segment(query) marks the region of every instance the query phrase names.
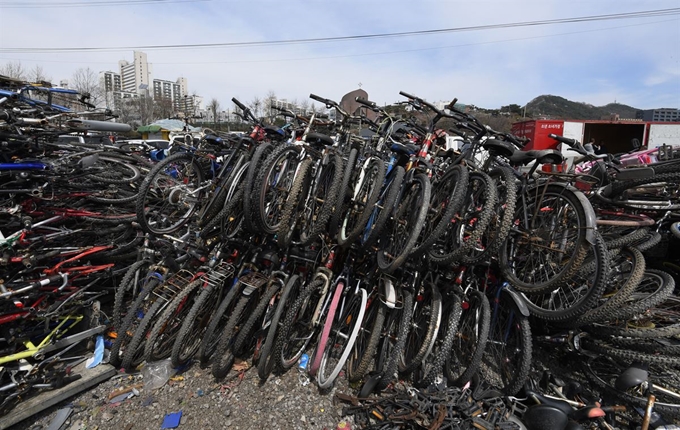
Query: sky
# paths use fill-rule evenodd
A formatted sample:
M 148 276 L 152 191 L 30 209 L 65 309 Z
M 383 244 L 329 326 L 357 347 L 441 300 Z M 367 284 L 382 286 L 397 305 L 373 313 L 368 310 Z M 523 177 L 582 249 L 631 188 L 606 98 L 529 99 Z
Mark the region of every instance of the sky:
M 512 103 L 522 106 L 539 95 L 550 94 L 598 106 L 616 102 L 643 109 L 666 107 L 680 108 L 680 0 L 653 0 L 253 0 L 0 0 L 0 65 L 18 61 L 29 71 L 38 64 L 55 83 L 70 78 L 78 68 L 88 67 L 97 72 L 118 69 L 118 60 L 132 60 L 134 48 L 146 53 L 156 79 L 174 80 L 181 76 L 187 78 L 189 90 L 209 101 L 216 98 L 223 108 L 232 106 L 232 96 L 247 104 L 272 92 L 279 98 L 302 101 L 312 93 L 338 101 L 345 93 L 361 87 L 375 103 L 385 104 L 403 100 L 399 90 L 436 102 L 458 98 L 460 103 L 495 109 Z M 677 8 L 673 14 L 650 17 L 497 27 L 501 25 Z M 353 36 L 426 31 L 457 28 L 453 31 L 374 38 L 347 38 Z M 256 43 L 320 38 L 346 38 L 312 42 L 252 44 Z M 191 45 L 218 44 L 209 48 Z M 240 46 L 224 46 L 235 43 L 248 43 Z

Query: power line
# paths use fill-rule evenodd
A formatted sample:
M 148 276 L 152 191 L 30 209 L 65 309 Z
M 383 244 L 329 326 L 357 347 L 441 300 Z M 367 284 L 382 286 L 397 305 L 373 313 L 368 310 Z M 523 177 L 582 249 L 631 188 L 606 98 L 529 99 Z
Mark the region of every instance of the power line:
M 203 2 L 213 0 L 110 0 L 108 1 L 57 1 L 48 3 L 28 2 L 0 2 L 0 9 L 22 9 L 57 8 L 73 7 L 124 6 L 132 6 L 150 4 L 186 3 Z
M 260 46 L 287 45 L 332 42 L 341 42 L 363 40 L 418 36 L 462 32 L 550 25 L 613 20 L 679 15 L 680 8 L 670 8 L 657 10 L 568 18 L 510 23 L 485 25 L 426 30 L 346 36 L 264 41 L 238 42 L 231 42 L 192 44 L 150 45 L 115 47 L 78 47 L 56 48 L 32 47 L 10 48 L 0 48 L 0 52 L 11 53 L 95 52 L 141 50 L 216 48 Z

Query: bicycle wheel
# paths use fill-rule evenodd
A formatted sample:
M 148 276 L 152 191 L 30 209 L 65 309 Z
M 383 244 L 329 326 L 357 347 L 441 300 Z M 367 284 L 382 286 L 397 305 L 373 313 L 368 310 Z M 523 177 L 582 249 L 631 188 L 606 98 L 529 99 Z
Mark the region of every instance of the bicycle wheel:
M 500 390 L 507 395 L 514 395 L 521 389 L 530 371 L 532 355 L 532 346 L 531 331 L 528 319 L 516 310 L 514 304 L 507 294 L 501 292 L 500 301 L 494 301 L 486 349 L 480 365 L 480 370 L 485 379 L 494 387 Z
M 643 278 L 646 265 L 644 257 L 640 251 L 634 248 L 624 248 L 611 258 L 611 274 L 606 282 L 605 289 L 593 308 L 588 310 L 575 321 L 573 325 L 582 326 L 597 322 L 606 321 L 611 313 L 622 306 L 630 295 L 637 287 Z
M 326 349 L 328 345 L 331 332 L 332 325 L 336 315 L 345 286 L 344 280 L 340 280 L 336 284 L 334 289 L 330 289 L 333 293 L 327 309 L 324 316 L 323 324 L 321 328 L 319 339 L 311 357 L 308 373 L 312 376 L 316 376 L 318 370 L 324 355 L 323 353 Z
M 374 362 L 374 357 L 380 340 L 387 311 L 387 307 L 377 294 L 372 294 L 369 298 L 366 307 L 365 317 L 356 340 L 347 361 L 347 375 L 349 381 L 355 383 L 360 381 L 368 372 L 371 366 Z
M 388 221 L 385 229 L 386 233 L 379 239 L 378 246 L 377 260 L 379 268 L 386 273 L 392 273 L 403 264 L 413 249 L 423 227 L 429 207 L 431 188 L 429 178 L 424 174 L 417 174 L 410 183 L 406 184 L 402 191 L 394 209 L 393 216 Z
M 130 341 L 125 347 L 121 364 L 121 368 L 125 369 L 128 373 L 138 367 L 144 361 L 144 353 L 145 343 L 152 324 L 159 318 L 161 309 L 165 305 L 167 305 L 167 301 L 161 298 L 157 298 L 151 305 L 145 313 L 143 318 L 139 323 Z
M 417 384 L 423 387 L 427 387 L 436 382 L 439 377 L 445 378 L 446 374 L 444 368 L 445 364 L 449 358 L 453 345 L 456 340 L 459 325 L 463 310 L 461 298 L 457 295 L 447 298 L 448 302 L 446 305 L 444 314 L 448 316 L 445 324 L 443 328 L 439 333 L 438 340 L 435 344 L 433 358 L 430 362 L 426 362 L 422 370 L 423 377 Z
M 358 181 L 355 185 L 346 208 L 343 212 L 337 238 L 339 245 L 344 246 L 352 243 L 360 237 L 367 224 L 380 195 L 381 187 L 385 179 L 385 166 L 382 160 L 376 157 L 371 157 L 363 163 L 361 170 L 358 174 Z
M 437 241 L 433 244 L 428 254 L 429 259 L 438 265 L 445 265 L 461 259 L 476 247 L 480 249 L 481 238 L 489 223 L 496 208 L 497 195 L 494 182 L 488 175 L 482 172 L 470 172 L 465 199 L 461 210 L 450 219 L 456 222 L 450 222 L 447 228 Z
M 197 296 L 203 284 L 203 280 L 199 278 L 195 280 L 188 285 L 170 302 L 153 326 L 148 337 L 145 342 L 144 353 L 143 352 L 144 359 L 148 362 L 163 360 L 171 356 L 173 346 L 185 319 L 189 313 Z
M 191 154 L 185 153 L 177 153 L 166 158 L 155 166 L 146 177 L 140 186 L 140 191 L 136 203 L 137 221 L 145 231 L 156 235 L 161 235 L 174 232 L 188 222 L 196 210 L 202 198 L 202 193 L 199 189 L 204 177 L 201 167 Z
M 130 307 L 128 312 L 117 329 L 117 335 L 111 347 L 109 359 L 109 363 L 116 367 L 121 363 L 122 358 L 122 354 L 135 333 L 138 324 L 143 317 L 143 306 L 145 301 L 149 295 L 162 281 L 159 274 L 159 278 L 155 276 L 146 278 L 144 286 Z
M 242 204 L 244 196 L 242 189 L 237 189 L 232 197 L 215 217 L 202 228 L 199 234 L 201 238 L 206 239 L 218 235 L 228 239 L 234 238 L 239 231 L 244 219 L 243 205 Z
M 480 366 L 488 340 L 491 314 L 489 302 L 486 296 L 478 291 L 471 291 L 463 300 L 461 304 L 462 312 L 458 326 L 449 355 L 447 355 L 444 365 L 444 371 L 447 379 L 456 386 L 463 386 L 469 382 Z
M 256 291 L 248 295 L 242 295 L 238 300 L 222 332 L 216 347 L 214 355 L 215 357 L 212 364 L 211 371 L 212 375 L 217 379 L 222 379 L 228 374 L 235 360 L 235 355 L 232 349 L 234 342 L 247 319 L 258 305 L 260 297 L 264 292 Z
M 645 210 L 676 210 L 680 209 L 680 194 L 678 190 L 678 182 L 680 182 L 680 172 L 676 172 L 657 174 L 652 177 L 628 181 L 620 181 L 613 183 L 610 187 L 609 197 L 614 205 Z
M 251 203 L 251 220 L 257 229 L 257 233 L 275 234 L 279 228 L 283 209 L 296 176 L 300 161 L 299 156 L 300 149 L 296 146 L 284 145 L 275 149 L 262 165 L 262 169 L 258 173 L 252 190 Z
M 442 299 L 438 290 L 434 284 L 430 282 L 425 282 L 416 293 L 412 314 L 410 326 L 408 330 L 407 337 L 398 365 L 399 372 L 407 374 L 411 372 L 421 365 L 430 353 L 438 333 L 442 315 Z
M 251 233 L 258 233 L 259 229 L 253 219 L 260 216 L 259 211 L 259 205 L 256 199 L 253 198 L 255 180 L 265 161 L 275 148 L 273 144 L 269 143 L 261 143 L 255 150 L 252 156 L 246 175 L 243 186 L 243 213 L 247 216 L 244 216 L 244 228 Z
M 286 314 L 275 341 L 274 353 L 279 360 L 279 366 L 284 370 L 291 368 L 299 359 L 312 341 L 317 331 L 313 318 L 317 311 L 318 306 L 322 305 L 322 300 L 328 296 L 323 294 L 324 284 L 329 280 L 321 278 L 316 278 L 302 290 Z
M 496 256 L 498 249 L 505 240 L 510 232 L 514 217 L 517 200 L 517 186 L 516 179 L 512 170 L 508 168 L 500 167 L 494 169 L 489 172 L 489 177 L 493 180 L 497 193 L 496 206 L 492 212 L 490 221 L 482 233 L 477 245 L 472 247 L 469 251 L 469 254 L 463 255 L 462 260 L 466 265 L 488 260 Z
M 284 249 L 288 247 L 291 243 L 298 227 L 299 219 L 299 214 L 305 209 L 306 197 L 312 181 L 311 172 L 312 162 L 309 158 L 302 161 L 298 170 L 287 198 L 280 218 L 279 228 L 277 232 L 277 242 L 280 248 Z
M 152 264 L 150 260 L 142 260 L 135 263 L 129 267 L 115 292 L 114 305 L 112 313 L 113 325 L 117 330 L 120 329 L 122 321 L 125 315 L 125 303 L 136 298 L 136 295 L 141 291 L 145 281 L 147 272 Z
M 326 389 L 330 388 L 344 366 L 349 356 L 353 352 L 353 347 L 362 325 L 366 309 L 367 301 L 367 292 L 362 288 L 350 297 L 342 306 L 337 318 L 335 318 L 331 329 L 332 336 L 323 352 L 323 357 L 318 371 L 316 376 L 318 385 L 321 389 Z
M 258 375 L 262 381 L 266 380 L 273 370 L 279 360 L 279 353 L 275 352 L 271 349 L 274 347 L 281 324 L 281 318 L 286 315 L 288 311 L 294 302 L 304 281 L 304 279 L 297 275 L 293 275 L 286 284 L 277 305 L 270 322 L 270 326 L 267 332 L 263 345 L 260 350 L 257 362 L 257 367 Z
M 177 368 L 184 365 L 197 353 L 200 346 L 202 337 L 205 332 L 211 317 L 220 302 L 217 297 L 219 293 L 218 288 L 222 288 L 209 283 L 207 286 L 200 291 L 199 295 L 190 310 L 183 323 L 175 340 L 171 353 L 171 360 L 173 367 Z
M 676 296 L 671 296 L 663 302 L 639 314 L 637 314 L 627 319 L 614 320 L 606 322 L 595 324 L 591 327 L 586 328 L 593 336 L 600 337 L 629 337 L 651 339 L 655 339 L 661 342 L 663 338 L 677 337 L 680 333 L 680 299 Z
M 379 391 L 385 388 L 391 383 L 398 378 L 398 363 L 404 349 L 407 338 L 407 333 L 410 326 L 413 310 L 413 293 L 407 289 L 402 289 L 401 294 L 401 309 L 392 309 L 386 323 L 383 331 L 384 335 L 383 340 L 379 346 L 378 355 L 380 365 L 376 366 L 381 373 L 380 379 L 376 387 Z
M 468 185 L 469 173 L 467 169 L 460 165 L 456 165 L 446 171 L 441 178 L 435 178 L 432 184 L 432 189 L 430 197 L 429 206 L 424 224 L 412 253 L 413 257 L 422 255 L 429 250 L 432 245 L 439 239 L 446 229 L 455 213 L 459 212 L 463 205 Z
M 96 173 L 86 175 L 87 178 L 100 183 L 109 184 L 129 184 L 137 181 L 141 178 L 141 174 L 138 168 L 125 161 L 114 158 L 99 156 L 95 165 L 99 171 Z
M 374 206 L 369 208 L 370 213 L 367 222 L 366 226 L 361 233 L 361 245 L 364 247 L 371 247 L 379 239 L 387 221 L 392 215 L 395 204 L 398 197 L 405 174 L 404 168 L 400 166 L 396 166 L 387 176 L 387 181 L 382 188 L 377 202 Z
M 522 294 L 532 315 L 544 320 L 560 322 L 567 322 L 575 320 L 593 307 L 602 294 L 610 278 L 610 259 L 604 239 L 596 232 L 596 243 L 592 246 L 581 269 L 564 285 L 548 292 L 537 294 Z
M 278 295 L 281 291 L 283 286 L 280 279 L 274 279 L 270 281 L 264 294 L 251 314 L 247 315 L 247 319 L 240 329 L 234 341 L 232 348 L 232 353 L 237 357 L 242 357 L 248 353 L 259 336 L 255 336 L 255 331 L 269 326 L 269 316 L 273 308 L 277 307 Z
M 328 159 L 323 161 L 320 166 L 321 170 L 317 176 L 309 191 L 304 198 L 305 202 L 299 221 L 299 239 L 295 244 L 305 246 L 318 239 L 319 234 L 326 231 L 326 226 L 335 207 L 342 178 L 343 172 L 343 160 L 339 154 L 333 154 Z
M 232 286 L 224 297 L 217 309 L 211 317 L 200 344 L 198 351 L 200 366 L 205 367 L 211 361 L 222 333 L 222 331 L 229 319 L 241 293 L 242 285 L 239 281 L 236 285 Z
M 342 181 L 338 190 L 338 195 L 335 206 L 328 224 L 328 236 L 334 239 L 338 234 L 341 222 L 345 212 L 349 206 L 352 197 L 353 187 L 351 187 L 351 182 L 356 173 L 355 166 L 357 162 L 358 150 L 352 147 L 346 157 L 343 156 L 343 172 Z
M 574 191 L 555 184 L 545 184 L 526 191 L 520 199 L 515 215 L 514 227 L 499 252 L 499 260 L 502 273 L 519 292 L 539 294 L 547 292 L 565 284 L 578 271 L 590 248 L 586 239 L 587 222 L 584 208 Z

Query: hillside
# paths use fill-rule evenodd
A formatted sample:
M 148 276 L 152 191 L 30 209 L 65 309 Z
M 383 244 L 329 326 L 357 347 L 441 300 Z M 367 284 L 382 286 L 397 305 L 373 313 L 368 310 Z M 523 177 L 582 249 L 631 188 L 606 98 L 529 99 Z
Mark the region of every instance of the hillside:
M 537 118 L 558 119 L 569 119 L 598 120 L 613 114 L 618 114 L 621 119 L 633 119 L 638 109 L 633 107 L 617 103 L 611 103 L 600 107 L 580 102 L 574 102 L 558 96 L 548 95 L 540 95 L 527 104 L 527 117 Z

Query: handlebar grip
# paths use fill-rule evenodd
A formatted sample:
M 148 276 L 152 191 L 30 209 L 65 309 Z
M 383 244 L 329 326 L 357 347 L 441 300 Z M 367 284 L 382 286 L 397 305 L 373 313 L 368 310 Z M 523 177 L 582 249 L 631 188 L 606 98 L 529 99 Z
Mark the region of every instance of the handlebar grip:
M 576 144 L 576 140 L 574 139 L 568 138 L 550 133 L 548 136 L 549 137 L 560 142 L 565 143 L 571 146 L 575 146 Z
M 319 96 L 312 93 L 310 93 L 309 97 L 312 99 L 325 104 L 331 104 L 329 100 Z
M 106 121 L 73 119 L 67 121 L 66 125 L 74 131 L 95 131 L 110 132 L 125 133 L 131 131 L 132 129 L 130 125 L 121 123 L 114 123 Z
M 454 111 L 455 109 L 455 104 L 457 103 L 458 99 L 456 98 L 454 98 L 446 107 L 447 110 Z
M 237 105 L 240 109 L 245 111 L 247 109 L 246 106 L 237 99 L 234 97 L 233 99 L 232 97 L 232 102 Z
M 356 97 L 355 100 L 357 102 L 364 105 L 372 108 L 376 107 L 376 103 L 360 97 Z
M 418 98 L 414 96 L 402 91 L 400 91 L 399 94 L 407 98 L 414 100 Z

